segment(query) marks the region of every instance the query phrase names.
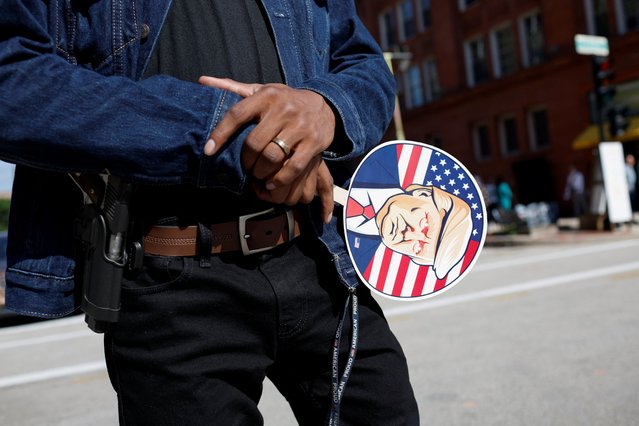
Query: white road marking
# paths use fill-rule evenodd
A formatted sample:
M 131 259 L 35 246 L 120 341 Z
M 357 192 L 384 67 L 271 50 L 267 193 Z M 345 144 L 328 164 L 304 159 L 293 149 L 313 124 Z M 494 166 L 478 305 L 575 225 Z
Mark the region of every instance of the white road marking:
M 14 386 L 18 386 L 48 380 L 90 373 L 105 370 L 106 366 L 104 361 L 96 361 L 72 366 L 56 368 L 17 375 L 0 378 L 0 389 Z
M 96 336 L 88 329 L 82 330 L 55 334 L 5 342 L 0 342 L 0 350 L 11 349 L 26 346 L 68 340 L 85 337 L 92 337 Z
M 40 322 L 29 324 L 13 326 L 8 328 L 0 329 L 0 338 L 7 335 L 17 334 L 21 334 L 26 332 L 37 331 L 53 328 L 84 323 L 84 315 L 78 315 L 57 319 L 52 319 L 45 322 Z
M 494 297 L 555 286 L 574 283 L 580 281 L 635 270 L 639 270 L 639 262 L 628 263 L 562 275 L 545 278 L 507 286 L 495 288 L 444 298 L 437 300 L 430 299 L 422 302 L 408 303 L 405 305 L 386 309 L 385 312 L 386 317 L 394 317 L 420 311 L 429 310 L 452 305 Z
M 609 251 L 622 249 L 639 246 L 639 239 L 633 239 L 604 244 L 596 244 L 588 246 L 558 251 L 550 251 L 542 254 L 534 255 L 526 255 L 512 259 L 493 262 L 483 264 L 479 262 L 471 271 L 476 272 L 505 268 L 518 265 L 529 264 L 533 264 L 546 261 L 551 261 L 564 258 L 573 257 L 589 254 L 599 254 L 605 251 Z
M 430 299 L 426 301 L 411 303 L 385 310 L 386 317 L 394 317 L 411 313 L 428 310 L 494 297 L 555 286 L 573 283 L 580 281 L 639 269 L 639 262 L 634 262 L 562 275 L 537 280 L 440 299 Z M 101 371 L 107 369 L 103 360 L 78 365 L 55 368 L 0 378 L 0 389 L 48 380 Z M 586 247 L 535 256 L 526 256 L 525 258 L 479 265 L 475 269 L 486 270 L 510 267 L 516 264 L 536 262 L 545 259 L 549 260 L 618 249 L 639 245 L 638 241 L 633 240 Z M 73 332 L 59 333 L 48 336 L 13 341 L 0 344 L 0 349 L 6 349 L 35 344 L 93 336 L 88 330 Z M 0 330 L 0 337 L 30 331 L 36 331 L 63 326 L 81 324 L 85 319 L 81 316 L 77 316 L 63 319 L 15 327 L 5 330 Z

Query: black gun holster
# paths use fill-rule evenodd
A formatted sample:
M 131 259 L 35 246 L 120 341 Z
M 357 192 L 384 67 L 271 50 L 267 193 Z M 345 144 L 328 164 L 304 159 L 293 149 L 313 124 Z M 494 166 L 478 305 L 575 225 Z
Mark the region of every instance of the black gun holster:
M 109 175 L 103 191 L 78 185 L 87 195 L 91 192 L 93 202 L 84 205 L 74 220 L 74 237 L 76 244 L 76 274 L 81 274 L 82 291 L 81 308 L 85 314 L 85 319 L 90 329 L 98 333 L 106 332 L 109 325 L 117 322 L 120 310 L 120 298 L 123 275 L 126 268 L 134 268 L 142 259 L 142 247 L 139 242 L 127 243 L 127 236 L 130 224 L 129 207 L 133 185 Z

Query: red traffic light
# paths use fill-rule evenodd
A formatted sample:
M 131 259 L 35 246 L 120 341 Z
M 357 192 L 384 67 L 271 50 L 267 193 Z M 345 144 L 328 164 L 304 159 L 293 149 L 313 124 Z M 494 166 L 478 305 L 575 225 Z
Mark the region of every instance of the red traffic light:
M 595 57 L 594 67 L 595 77 L 595 81 L 601 85 L 608 83 L 613 79 L 614 75 L 614 71 L 612 68 L 612 60 L 608 57 Z

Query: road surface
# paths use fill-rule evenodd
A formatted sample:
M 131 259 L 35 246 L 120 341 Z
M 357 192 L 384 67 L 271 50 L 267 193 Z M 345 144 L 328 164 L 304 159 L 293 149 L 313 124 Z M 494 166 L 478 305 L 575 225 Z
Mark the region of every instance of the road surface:
M 443 294 L 424 301 L 403 303 L 380 300 L 392 326 L 405 349 L 424 425 L 635 425 L 639 418 L 639 265 L 639 234 L 635 231 L 608 233 L 563 233 L 546 240 L 528 244 L 486 247 L 472 273 L 460 284 Z M 0 329 L 0 425 L 117 425 L 116 399 L 105 372 L 100 336 L 89 332 L 79 317 Z M 296 425 L 286 403 L 268 382 L 260 405 L 267 426 Z

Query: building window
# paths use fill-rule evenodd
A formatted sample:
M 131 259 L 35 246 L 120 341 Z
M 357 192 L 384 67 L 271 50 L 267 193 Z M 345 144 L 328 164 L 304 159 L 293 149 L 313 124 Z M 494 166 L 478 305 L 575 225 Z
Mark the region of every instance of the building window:
M 467 81 L 469 86 L 472 87 L 484 81 L 488 80 L 489 77 L 487 63 L 487 59 L 484 42 L 482 37 L 466 42 L 464 47 L 467 76 Z
M 420 31 L 423 31 L 430 27 L 432 23 L 431 12 L 431 0 L 418 0 L 418 11 Z
M 380 38 L 380 43 L 383 50 L 388 50 L 397 45 L 397 32 L 395 15 L 393 10 L 389 10 L 379 16 Z
M 431 102 L 437 99 L 441 96 L 441 90 L 435 58 L 428 58 L 424 63 L 424 73 L 426 84 L 425 92 L 427 101 Z
M 423 105 L 424 103 L 423 89 L 421 77 L 420 67 L 416 65 L 412 65 L 406 72 L 406 94 L 407 92 L 406 101 L 406 105 L 407 109 L 412 109 Z
M 511 26 L 507 25 L 495 30 L 491 34 L 491 39 L 493 56 L 493 66 L 495 77 L 501 77 L 511 74 L 516 71 L 517 65 L 515 46 L 515 38 Z
M 466 9 L 474 4 L 479 2 L 479 0 L 459 0 L 459 8 L 461 11 L 466 10 Z
M 516 121 L 514 117 L 509 117 L 502 119 L 500 125 L 500 131 L 501 143 L 502 151 L 504 155 L 508 155 L 516 153 L 519 151 L 519 146 L 517 132 L 517 125 Z
M 522 44 L 522 60 L 524 68 L 540 64 L 544 61 L 544 40 L 541 15 L 537 12 L 523 17 L 520 21 L 520 33 Z
M 619 34 L 624 34 L 633 30 L 639 29 L 639 2 L 636 0 L 615 0 L 617 23 Z
M 416 33 L 415 24 L 415 19 L 413 5 L 413 0 L 405 0 L 399 5 L 398 10 L 399 15 L 401 18 L 401 41 L 414 37 Z
M 475 156 L 477 160 L 488 160 L 491 156 L 491 151 L 488 126 L 482 124 L 474 127 L 473 132 L 473 139 Z
M 531 143 L 533 150 L 546 148 L 550 146 L 550 134 L 549 130 L 548 117 L 546 109 L 538 109 L 532 111 L 529 115 L 529 130 Z
M 590 34 L 608 37 L 609 35 L 607 0 L 584 0 L 588 32 Z

